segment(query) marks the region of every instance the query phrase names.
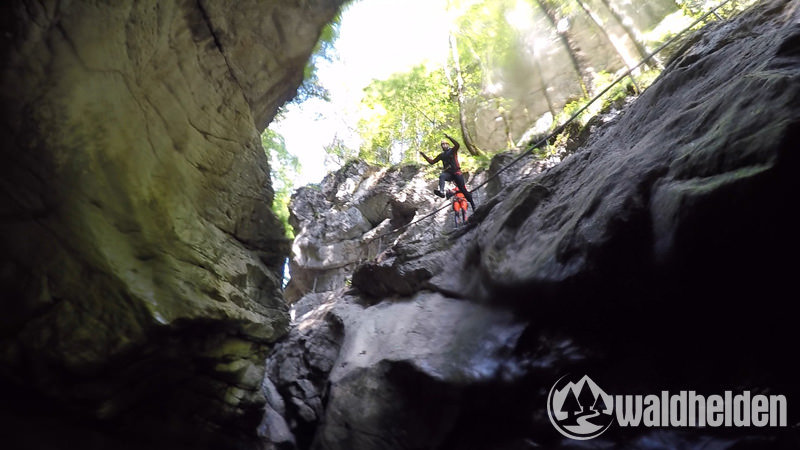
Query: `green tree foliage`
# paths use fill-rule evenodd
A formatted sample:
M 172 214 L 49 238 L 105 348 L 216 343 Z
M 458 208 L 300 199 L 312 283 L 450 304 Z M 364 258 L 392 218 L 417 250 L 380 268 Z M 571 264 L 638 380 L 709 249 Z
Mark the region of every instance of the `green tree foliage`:
M 471 125 L 474 125 L 474 120 L 469 120 L 469 113 L 476 115 L 480 108 L 495 109 L 506 130 L 510 129 L 505 105 L 510 104 L 505 87 L 514 83 L 514 79 L 508 79 L 508 75 L 524 72 L 520 68 L 529 64 L 520 48 L 521 37 L 508 22 L 509 15 L 513 15 L 517 0 L 455 0 L 449 5 L 459 13 L 451 34 L 451 57 L 448 64 L 448 78 L 457 95 L 462 131 L 465 141 L 472 137 Z M 469 152 L 475 155 L 480 153 L 467 141 Z
M 357 129 L 363 141 L 357 153 L 336 139 L 327 147 L 328 159 L 339 166 L 354 156 L 378 164 L 420 162 L 417 151 L 435 152 L 444 131 L 455 137 L 474 155 L 463 162 L 481 163 L 479 146 L 490 153 L 510 148 L 524 135 L 543 132 L 548 125 L 544 114 L 549 114 L 552 129 L 588 102 L 590 97 L 602 90 L 621 73 L 620 63 L 632 67 L 631 54 L 638 61 L 665 39 L 686 26 L 682 20 L 674 21 L 676 14 L 685 17 L 680 10 L 696 15 L 717 4 L 718 0 L 657 0 L 662 11 L 672 11 L 652 31 L 637 29 L 630 12 L 641 11 L 644 1 L 624 2 L 605 0 L 448 0 L 448 8 L 453 20 L 449 25 L 450 54 L 444 67 L 421 65 L 383 80 L 375 80 L 365 90 L 362 102 L 363 113 Z M 660 71 L 655 59 L 648 71 L 645 66 L 609 91 L 600 102 L 593 103 L 578 123 L 585 124 L 589 117 L 624 102 L 625 97 L 646 87 Z M 586 45 L 587 33 L 576 26 L 591 27 L 604 52 L 616 54 L 619 60 L 604 68 L 597 58 L 591 58 L 580 47 Z M 740 9 L 754 0 L 741 0 L 730 3 Z M 560 71 L 552 69 L 554 63 L 573 66 Z M 652 38 L 656 30 L 667 30 L 664 37 Z M 680 26 L 675 29 L 663 25 L 673 21 Z M 625 36 L 627 40 L 611 39 L 611 35 Z M 575 89 L 568 88 L 574 80 Z
M 358 157 L 359 152 L 347 146 L 343 139 L 340 138 L 337 133 L 333 138 L 331 142 L 324 148 L 326 153 L 325 162 L 325 167 L 335 167 L 339 168 L 344 166 L 348 162 Z
M 274 197 L 272 209 L 285 226 L 287 237 L 293 239 L 293 231 L 288 221 L 289 217 L 288 207 L 294 187 L 293 179 L 300 170 L 300 164 L 297 157 L 288 152 L 284 139 L 279 133 L 267 128 L 261 135 L 262 146 L 269 159 L 271 169 Z
M 294 187 L 294 179 L 301 169 L 298 158 L 288 151 L 283 136 L 267 127 L 261 135 L 262 146 L 269 159 L 270 163 L 274 196 L 272 209 L 284 225 L 288 239 L 294 239 L 293 230 L 289 224 L 289 212 L 288 207 Z M 331 61 L 336 60 L 335 43 L 340 33 L 343 6 L 337 14 L 322 30 L 311 56 L 304 69 L 304 78 L 297 91 L 296 96 L 289 102 L 295 104 L 301 104 L 313 98 L 329 101 L 329 93 L 322 83 L 318 76 L 318 64 L 323 61 Z M 282 107 L 278 112 L 277 119 L 278 121 L 286 111 Z M 356 0 L 346 1 L 344 5 L 353 4 Z
M 465 1 L 451 2 L 451 9 L 458 12 L 458 18 L 452 33 L 459 64 L 454 63 L 455 58 L 452 54 L 447 67 L 434 67 L 419 65 L 407 72 L 394 75 L 385 80 L 375 80 L 366 88 L 362 104 L 365 112 L 357 128 L 363 140 L 358 156 L 370 162 L 382 164 L 419 161 L 416 154 L 419 150 L 432 152 L 437 150 L 443 133 L 447 132 L 464 143 L 464 132 L 472 134 L 469 121 L 463 128 L 459 123 L 460 115 L 466 107 L 472 118 L 481 104 L 494 105 L 508 102 L 497 93 L 489 96 L 486 91 L 496 85 L 498 75 L 503 69 L 520 63 L 516 37 L 506 21 L 507 10 L 515 4 L 514 0 L 488 1 Z M 457 78 L 460 74 L 463 81 L 463 96 L 469 103 L 459 102 Z M 331 149 L 341 149 L 334 145 Z
M 457 105 L 452 101 L 449 85 L 442 70 L 430 70 L 423 65 L 418 65 L 407 72 L 392 75 L 387 80 L 376 80 L 366 87 L 362 103 L 365 113 L 358 125 L 358 130 L 362 138 L 362 143 L 358 157 L 370 162 L 381 164 L 417 161 L 417 152 L 435 150 L 445 132 L 457 137 Z
M 464 71 L 474 75 L 473 84 L 480 86 L 485 81 L 491 82 L 493 73 L 514 63 L 516 59 L 517 39 L 513 27 L 508 24 L 507 14 L 511 12 L 516 4 L 516 0 L 478 1 L 453 1 L 450 7 L 457 8 L 458 16 L 455 22 L 454 32 L 459 38 L 459 52 Z
M 297 104 L 303 103 L 311 98 L 319 98 L 325 100 L 329 100 L 329 93 L 319 79 L 317 71 L 318 65 L 321 61 L 331 61 L 336 58 L 334 44 L 339 35 L 341 20 L 341 10 L 322 30 L 320 36 L 309 60 L 304 69 L 304 77 L 295 97 L 291 102 Z
M 693 17 L 698 17 L 714 8 L 721 3 L 722 0 L 676 0 L 676 4 L 680 5 L 686 15 Z M 717 14 L 721 17 L 729 17 L 743 10 L 747 7 L 755 3 L 755 0 L 731 0 L 721 8 L 717 10 Z
M 493 85 L 503 71 L 518 64 L 521 56 L 519 50 L 519 37 L 508 22 L 507 16 L 511 14 L 516 4 L 516 0 L 491 0 L 469 1 L 452 1 L 451 7 L 456 9 L 458 13 L 453 32 L 458 37 L 458 52 L 466 84 L 470 90 L 467 94 L 475 95 L 483 92 L 485 88 Z

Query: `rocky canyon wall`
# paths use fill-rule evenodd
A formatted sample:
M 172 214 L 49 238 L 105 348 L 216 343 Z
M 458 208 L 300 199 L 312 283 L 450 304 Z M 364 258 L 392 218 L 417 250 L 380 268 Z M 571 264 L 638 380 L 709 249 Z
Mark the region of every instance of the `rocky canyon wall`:
M 342 1 L 196 1 L 166 2 L 12 1 L 1 6 L 0 93 L 2 111 L 0 169 L 0 381 L 3 386 L 3 425 L 22 448 L 61 448 L 57 430 L 90 429 L 75 445 L 87 448 L 120 448 L 128 439 L 150 448 L 171 438 L 184 445 L 224 448 L 254 436 L 264 399 L 260 391 L 264 357 L 274 341 L 285 334 L 290 319 L 280 291 L 283 261 L 289 250 L 282 226 L 270 210 L 272 195 L 268 163 L 258 136 L 282 103 L 293 96 L 321 29 L 335 14 Z

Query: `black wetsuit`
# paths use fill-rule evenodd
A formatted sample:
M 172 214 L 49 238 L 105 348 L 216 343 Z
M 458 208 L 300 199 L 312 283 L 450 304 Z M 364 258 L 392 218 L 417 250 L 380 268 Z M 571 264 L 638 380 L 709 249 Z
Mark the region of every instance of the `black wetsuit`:
M 459 143 L 452 138 L 448 136 L 447 137 L 453 144 L 453 146 L 443 151 L 435 158 L 431 160 L 426 157 L 431 165 L 439 161 L 443 163 L 443 171 L 440 175 L 439 180 L 439 192 L 444 192 L 444 186 L 447 181 L 453 181 L 469 202 L 474 212 L 475 208 L 471 193 L 466 188 L 464 178 L 458 160 L 458 151 L 460 147 Z
M 439 155 L 440 160 L 443 166 L 443 171 L 447 172 L 451 172 L 461 174 L 460 165 L 458 161 L 458 154 L 459 144 L 456 142 L 454 146 L 443 152 Z

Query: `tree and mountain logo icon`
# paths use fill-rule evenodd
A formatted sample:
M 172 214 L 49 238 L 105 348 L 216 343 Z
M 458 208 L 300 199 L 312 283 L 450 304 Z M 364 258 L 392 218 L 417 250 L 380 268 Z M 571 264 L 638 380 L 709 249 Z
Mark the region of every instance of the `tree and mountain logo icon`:
M 610 426 L 614 418 L 613 413 L 613 397 L 606 393 L 590 378 L 586 374 L 575 383 L 573 376 L 565 375 L 556 382 L 549 392 L 547 406 L 548 414 L 553 425 L 561 434 L 572 439 L 585 440 L 598 436 Z

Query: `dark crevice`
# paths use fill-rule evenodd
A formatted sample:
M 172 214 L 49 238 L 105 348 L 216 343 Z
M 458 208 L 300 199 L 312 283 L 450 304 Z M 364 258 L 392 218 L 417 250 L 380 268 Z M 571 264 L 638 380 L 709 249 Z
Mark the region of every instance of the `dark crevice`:
M 245 99 L 247 98 L 247 93 L 240 81 L 239 81 L 224 49 L 221 41 L 214 28 L 209 15 L 206 9 L 203 5 L 203 0 L 197 0 L 196 4 L 206 25 L 216 47 L 219 51 L 228 69 L 228 71 L 233 81 L 238 85 L 241 92 Z

